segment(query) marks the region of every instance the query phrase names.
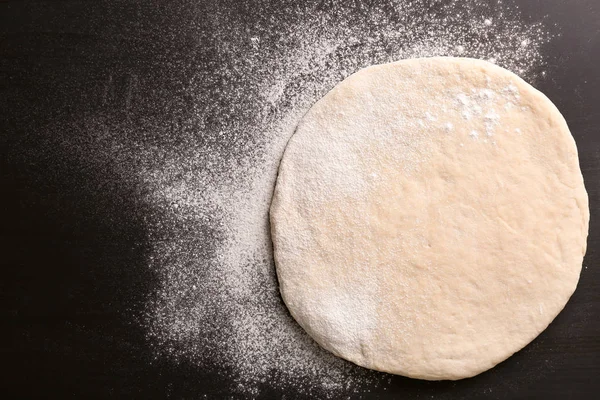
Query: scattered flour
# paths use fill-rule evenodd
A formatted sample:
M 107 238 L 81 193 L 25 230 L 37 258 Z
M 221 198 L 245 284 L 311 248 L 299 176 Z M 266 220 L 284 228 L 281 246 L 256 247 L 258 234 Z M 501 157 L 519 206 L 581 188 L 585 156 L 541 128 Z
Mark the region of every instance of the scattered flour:
M 268 211 L 278 164 L 286 143 L 304 112 L 339 81 L 364 66 L 408 58 L 447 55 L 489 59 L 532 82 L 543 70 L 542 47 L 551 39 L 542 23 L 523 22 L 517 12 L 500 2 L 426 1 L 398 0 L 375 2 L 370 6 L 338 0 L 253 11 L 221 4 L 197 16 L 211 24 L 211 31 L 196 39 L 204 54 L 197 60 L 198 72 L 183 84 L 194 114 L 173 129 L 177 140 L 168 148 L 141 148 L 139 156 L 160 159 L 161 163 L 140 164 L 138 173 L 148 191 L 146 200 L 156 208 L 156 219 L 150 222 L 152 257 L 150 267 L 158 274 L 160 286 L 147 306 L 144 325 L 158 356 L 195 363 L 201 368 L 217 365 L 215 372 L 229 376 L 232 395 L 259 396 L 264 383 L 306 396 L 336 398 L 362 392 L 372 385 L 387 385 L 388 376 L 359 368 L 324 351 L 294 322 L 280 299 L 274 268 L 269 234 Z M 492 136 L 498 123 L 495 111 L 487 106 L 496 94 L 484 88 L 474 93 L 458 94 L 457 101 L 466 118 L 485 118 L 487 136 Z M 445 131 L 453 134 L 454 126 L 427 114 L 422 122 L 443 124 Z M 505 93 L 517 107 L 518 93 L 509 86 Z M 338 310 L 352 306 L 341 301 Z

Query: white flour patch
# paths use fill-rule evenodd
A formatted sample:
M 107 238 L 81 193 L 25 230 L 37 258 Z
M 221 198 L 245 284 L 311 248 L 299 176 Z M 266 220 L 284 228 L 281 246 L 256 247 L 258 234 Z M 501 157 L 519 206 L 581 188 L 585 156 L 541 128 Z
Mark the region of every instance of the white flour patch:
M 355 292 L 329 293 L 323 293 L 318 304 L 315 305 L 315 312 L 322 318 L 322 324 L 327 325 L 324 330 L 327 332 L 326 338 L 330 341 L 330 345 L 338 351 L 347 354 L 348 349 L 360 349 L 362 344 L 369 341 L 372 335 L 372 331 L 376 325 L 375 317 L 377 308 L 376 304 L 372 304 L 372 293 L 368 292 L 363 294 L 359 286 Z
M 268 212 L 279 161 L 286 143 L 304 112 L 338 82 L 362 67 L 409 58 L 446 55 L 489 59 L 532 82 L 544 68 L 541 48 L 551 38 L 541 23 L 526 22 L 513 10 L 499 2 L 490 7 L 486 2 L 385 1 L 371 6 L 352 6 L 338 0 L 277 8 L 277 12 L 230 9 L 220 4 L 197 15 L 212 24 L 212 31 L 196 39 L 203 52 L 197 74 L 183 84 L 195 114 L 176 128 L 178 140 L 168 149 L 146 149 L 152 157 L 160 157 L 162 162 L 137 171 L 148 189 L 147 200 L 157 208 L 161 218 L 150 227 L 153 254 L 150 267 L 159 275 L 160 288 L 146 308 L 145 327 L 159 357 L 188 360 L 201 367 L 217 365 L 231 379 L 231 395 L 259 396 L 264 383 L 310 396 L 336 398 L 360 392 L 368 385 L 383 384 L 382 375 L 352 365 L 322 350 L 290 317 L 279 296 L 269 236 Z M 489 118 L 490 134 L 497 125 L 492 110 L 474 110 L 467 105 L 477 93 L 464 96 L 467 117 Z M 423 123 L 443 124 L 450 133 L 455 127 L 432 114 L 423 116 Z M 509 87 L 505 94 L 516 100 L 517 94 Z M 486 92 L 476 102 L 485 104 Z M 247 23 L 249 11 L 256 14 Z M 347 307 L 342 298 L 339 307 Z

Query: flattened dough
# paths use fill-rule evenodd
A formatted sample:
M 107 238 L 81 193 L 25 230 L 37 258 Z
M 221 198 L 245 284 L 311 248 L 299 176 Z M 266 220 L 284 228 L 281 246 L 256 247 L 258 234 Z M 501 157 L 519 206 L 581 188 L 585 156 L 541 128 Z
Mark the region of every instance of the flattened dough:
M 457 379 L 473 376 L 493 367 L 533 340 L 560 312 L 577 286 L 585 251 L 589 219 L 588 200 L 578 162 L 577 147 L 562 116 L 549 99 L 509 71 L 484 61 L 460 58 L 433 58 L 409 60 L 366 68 L 345 79 L 310 109 L 289 141 L 280 168 L 270 213 L 276 265 L 282 297 L 294 318 L 324 349 L 367 368 L 428 380 Z

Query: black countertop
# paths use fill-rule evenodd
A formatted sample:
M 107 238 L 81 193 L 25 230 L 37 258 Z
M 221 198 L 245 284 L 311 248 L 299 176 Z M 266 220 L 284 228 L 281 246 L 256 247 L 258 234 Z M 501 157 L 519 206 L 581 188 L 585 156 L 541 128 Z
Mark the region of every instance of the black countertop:
M 156 358 L 142 326 L 132 319 L 157 284 L 158 277 L 146 267 L 149 247 L 145 221 L 148 205 L 138 200 L 143 187 L 109 162 L 110 150 L 99 147 L 93 155 L 61 149 L 61 135 L 70 132 L 83 144 L 90 140 L 86 132 L 106 131 L 106 135 L 136 135 L 131 128 L 155 119 L 175 126 L 195 100 L 186 96 L 185 86 L 202 54 L 184 29 L 174 29 L 192 21 L 190 10 L 202 2 L 207 7 L 236 7 L 236 2 L 185 1 L 171 2 L 155 1 L 105 2 L 66 0 L 62 1 L 0 1 L 0 186 L 2 193 L 2 242 L 0 286 L 1 348 L 4 371 L 0 376 L 0 391 L 12 398 L 63 396 L 77 398 L 215 398 L 235 395 L 225 375 L 218 373 L 218 368 L 200 368 L 192 363 Z M 600 229 L 598 218 L 600 169 L 600 1 L 520 0 L 518 4 L 525 21 L 544 19 L 544 23 L 561 31 L 543 50 L 549 76 L 535 83 L 562 111 L 577 142 L 583 174 L 590 199 L 591 218 L 590 235 L 579 286 L 563 312 L 536 340 L 501 365 L 472 379 L 455 382 L 428 382 L 391 376 L 390 383 L 360 395 L 365 398 L 390 398 L 593 399 L 600 393 Z M 265 384 L 257 398 L 302 398 L 293 388 L 273 388 Z M 172 140 L 146 135 L 133 139 L 159 146 L 177 138 L 176 128 Z

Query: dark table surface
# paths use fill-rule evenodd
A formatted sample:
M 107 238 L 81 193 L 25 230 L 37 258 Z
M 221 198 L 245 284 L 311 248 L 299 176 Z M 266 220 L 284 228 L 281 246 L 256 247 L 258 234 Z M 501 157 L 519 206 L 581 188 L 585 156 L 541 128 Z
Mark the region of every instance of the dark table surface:
M 111 154 L 99 148 L 91 168 L 86 154 L 52 150 L 60 146 L 60 138 L 67 133 L 85 145 L 89 130 L 103 130 L 123 135 L 148 120 L 175 121 L 191 104 L 183 86 L 202 53 L 190 41 L 185 29 L 169 29 L 191 20 L 198 2 L 213 7 L 235 7 L 236 1 L 63 1 L 0 1 L 0 186 L 2 201 L 0 272 L 0 343 L 3 371 L 0 375 L 0 392 L 3 398 L 48 397 L 52 395 L 82 398 L 194 398 L 232 396 L 227 379 L 216 370 L 155 358 L 143 328 L 129 317 L 139 311 L 157 279 L 147 268 L 148 239 L 144 221 L 147 206 L 136 199 L 143 187 L 99 160 Z M 548 328 L 526 348 L 492 370 L 474 378 L 456 382 L 427 382 L 393 376 L 389 384 L 362 395 L 367 398 L 398 398 L 591 399 L 600 396 L 600 269 L 598 205 L 600 190 L 600 0 L 522 0 L 517 2 L 525 19 L 538 20 L 545 16 L 546 26 L 559 26 L 561 33 L 543 50 L 553 76 L 535 84 L 562 110 L 579 147 L 581 166 L 590 198 L 591 220 L 588 248 L 578 288 L 564 310 Z M 302 397 L 292 390 L 265 388 L 258 398 Z M 93 115 L 93 126 L 81 116 Z M 135 140 L 155 141 L 153 137 L 140 137 Z M 154 83 L 142 87 L 140 81 Z

